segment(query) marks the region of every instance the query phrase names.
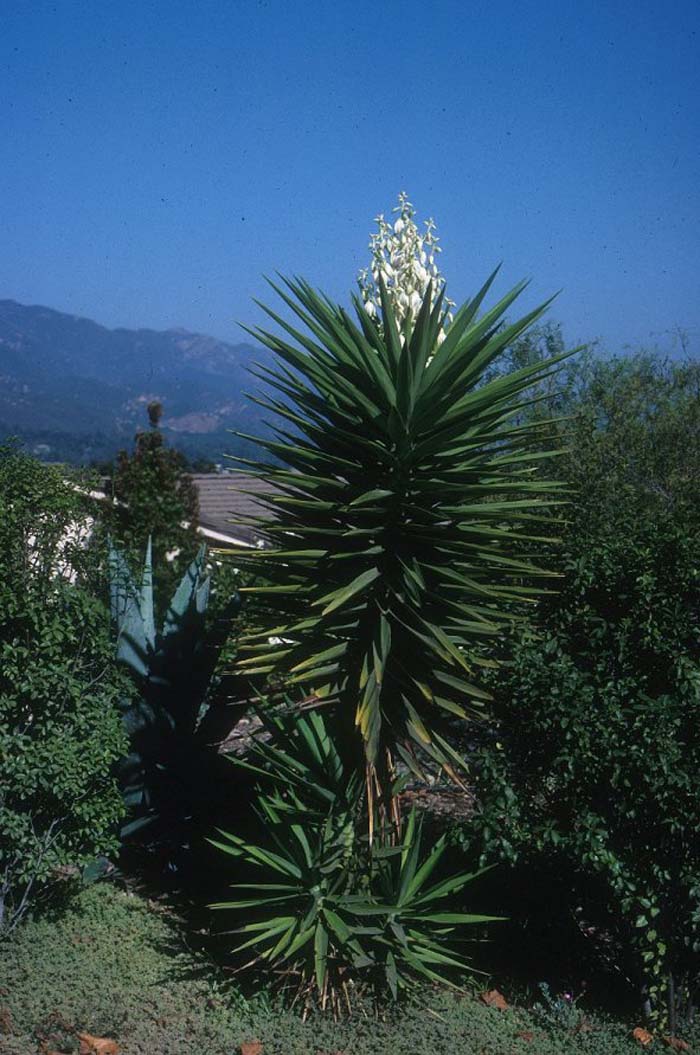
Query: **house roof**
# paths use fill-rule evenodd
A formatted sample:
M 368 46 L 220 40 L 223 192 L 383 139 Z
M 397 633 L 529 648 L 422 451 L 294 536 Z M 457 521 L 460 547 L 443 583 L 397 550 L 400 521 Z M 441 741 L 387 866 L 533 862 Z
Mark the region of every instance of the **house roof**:
M 272 492 L 270 485 L 256 477 L 240 473 L 193 473 L 192 479 L 197 489 L 199 502 L 199 525 L 202 534 L 221 544 L 254 544 L 260 536 L 244 521 L 253 516 L 272 516 L 270 510 L 254 496 Z

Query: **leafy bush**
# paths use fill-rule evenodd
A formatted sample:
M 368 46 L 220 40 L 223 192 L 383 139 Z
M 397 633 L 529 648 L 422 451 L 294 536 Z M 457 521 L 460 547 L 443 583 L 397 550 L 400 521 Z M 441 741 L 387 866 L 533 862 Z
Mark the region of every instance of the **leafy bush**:
M 564 449 L 555 469 L 571 485 L 574 502 L 566 511 L 575 533 L 568 534 L 569 546 L 585 546 L 590 532 L 608 528 L 616 517 L 629 518 L 632 507 L 640 511 L 697 505 L 700 495 L 700 362 L 667 360 L 654 353 L 642 351 L 622 357 L 606 358 L 587 349 L 564 364 L 555 384 L 546 378 L 533 389 L 538 400 L 521 412 L 523 422 L 541 421 L 554 448 Z M 566 350 L 560 326 L 548 324 L 533 327 L 514 342 L 500 364 L 494 364 L 495 377 L 503 370 L 541 364 Z M 547 472 L 548 462 L 542 462 L 541 471 Z
M 697 506 L 700 495 L 700 362 L 672 362 L 650 353 L 640 352 L 632 356 L 609 359 L 589 357 L 572 369 L 566 410 L 573 416 L 569 427 L 571 454 L 565 460 L 566 475 L 580 495 L 573 509 L 580 514 L 585 539 L 586 527 L 604 529 L 619 513 L 624 521 L 632 507 L 642 511 Z
M 538 403 L 523 412 L 523 422 L 551 418 L 544 432 L 553 448 L 567 447 L 556 468 L 573 485 L 563 549 L 564 588 L 560 599 L 540 605 L 537 628 L 514 639 L 514 666 L 495 678 L 499 724 L 483 753 L 482 811 L 477 818 L 487 845 L 502 858 L 521 862 L 511 881 L 538 871 L 541 908 L 554 917 L 560 912 L 579 918 L 582 908 L 597 924 L 583 927 L 607 963 L 655 998 L 656 1013 L 660 1013 L 659 974 L 677 960 L 667 978 L 671 1016 L 690 995 L 695 965 L 698 893 L 692 893 L 698 858 L 692 839 L 695 741 L 691 731 L 696 712 L 698 519 L 700 502 L 700 368 L 696 362 L 670 362 L 648 352 L 609 360 L 587 353 L 564 366 L 563 381 L 554 392 L 548 382 L 537 386 Z M 558 327 L 533 327 L 507 353 L 511 366 L 532 365 L 564 350 L 563 338 Z M 646 902 L 658 893 L 674 917 L 673 940 L 649 919 L 652 906 L 639 904 L 634 914 L 628 886 L 633 876 Z M 566 944 L 571 922 L 559 915 L 559 941 Z M 625 875 L 611 886 L 616 858 Z M 552 933 L 557 921 L 538 921 Z M 597 857 L 596 828 L 604 851 Z M 510 911 L 502 900 L 497 911 Z
M 541 633 L 526 632 L 515 639 L 511 666 L 497 683 L 498 728 L 481 752 L 477 793 L 480 808 L 475 819 L 488 858 L 530 861 L 545 854 L 551 872 L 566 868 L 576 877 L 570 905 L 592 926 L 610 931 L 620 947 L 619 965 L 659 1014 L 665 995 L 673 1018 L 682 992 L 688 998 L 697 984 L 700 960 L 700 854 L 697 831 L 700 796 L 700 558 L 698 520 L 661 507 L 643 515 L 635 505 L 625 521 L 618 507 L 613 531 L 601 531 L 588 537 L 586 549 L 569 551 L 562 594 L 543 611 Z
M 117 707 L 118 698 L 129 693 L 128 684 L 115 667 L 107 610 L 94 596 L 88 584 L 96 570 L 86 539 L 85 503 L 82 496 L 67 486 L 59 473 L 7 448 L 0 453 L 0 934 L 13 930 L 26 912 L 58 879 L 117 846 L 115 834 L 123 809 L 112 767 L 127 747 Z

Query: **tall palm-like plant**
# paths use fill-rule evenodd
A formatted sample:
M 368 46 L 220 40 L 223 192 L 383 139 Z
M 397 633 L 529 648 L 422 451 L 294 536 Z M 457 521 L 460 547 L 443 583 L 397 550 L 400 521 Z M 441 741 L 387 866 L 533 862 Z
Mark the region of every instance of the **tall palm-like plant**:
M 301 683 L 336 708 L 349 742 L 363 746 L 370 803 L 376 790 L 388 790 L 397 757 L 420 775 L 422 751 L 453 774 L 462 761 L 447 737 L 447 719 L 478 717 L 488 697 L 479 684 L 485 642 L 513 619 L 516 602 L 535 600 L 549 572 L 538 566 L 530 551 L 551 534 L 552 506 L 562 502 L 562 485 L 536 479 L 537 462 L 554 452 L 538 449 L 538 427 L 516 424 L 530 387 L 552 371 L 558 359 L 484 382 L 484 374 L 497 357 L 545 311 L 549 301 L 508 326 L 503 317 L 526 283 L 520 283 L 490 310 L 478 313 L 497 272 L 445 327 L 444 290 L 436 298 L 430 285 L 416 317 L 409 315 L 400 331 L 390 297 L 381 284 L 381 317 L 374 318 L 360 298 L 353 298 L 354 316 L 299 279 L 273 287 L 305 329 L 265 307 L 282 332 L 281 337 L 261 327 L 250 332 L 277 354 L 277 365 L 257 369 L 273 393 L 256 401 L 283 419 L 272 438 L 257 441 L 276 460 L 243 463 L 271 487 L 265 501 L 269 514 L 254 521 L 268 547 L 236 554 L 236 558 L 264 578 L 266 585 L 254 587 L 260 601 L 269 602 L 269 620 L 243 640 L 240 668 L 252 674 L 283 674 L 287 683 Z

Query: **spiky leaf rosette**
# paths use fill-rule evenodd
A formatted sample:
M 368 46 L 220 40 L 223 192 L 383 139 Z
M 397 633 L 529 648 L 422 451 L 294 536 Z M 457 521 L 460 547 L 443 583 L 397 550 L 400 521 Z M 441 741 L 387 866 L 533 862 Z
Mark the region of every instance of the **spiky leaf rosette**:
M 535 599 L 548 573 L 534 563 L 539 540 L 550 533 L 551 506 L 562 502 L 561 485 L 536 479 L 536 463 L 553 452 L 537 449 L 537 428 L 518 424 L 528 388 L 552 371 L 558 359 L 528 367 L 484 383 L 484 373 L 505 348 L 542 314 L 549 302 L 509 326 L 502 318 L 526 284 L 520 284 L 491 309 L 477 315 L 496 271 L 477 295 L 460 309 L 442 341 L 438 339 L 444 320 L 443 295 L 433 298 L 429 287 L 417 318 L 399 334 L 391 302 L 382 288 L 382 316 L 377 326 L 359 299 L 354 297 L 354 317 L 298 278 L 273 287 L 304 325 L 304 331 L 266 307 L 283 336 L 259 328 L 251 332 L 277 354 L 277 365 L 256 371 L 273 393 L 255 401 L 285 420 L 259 445 L 282 464 L 239 459 L 270 487 L 264 502 L 271 515 L 253 521 L 268 547 L 236 553 L 236 559 L 263 577 L 267 585 L 252 588 L 269 613 L 269 620 L 243 640 L 240 669 L 251 674 L 283 674 L 287 684 L 298 682 L 336 706 L 360 730 L 369 773 L 386 779 L 396 753 L 416 772 L 421 749 L 449 771 L 462 761 L 447 741 L 445 718 L 479 716 L 488 697 L 477 682 L 485 642 L 512 620 L 514 603 Z

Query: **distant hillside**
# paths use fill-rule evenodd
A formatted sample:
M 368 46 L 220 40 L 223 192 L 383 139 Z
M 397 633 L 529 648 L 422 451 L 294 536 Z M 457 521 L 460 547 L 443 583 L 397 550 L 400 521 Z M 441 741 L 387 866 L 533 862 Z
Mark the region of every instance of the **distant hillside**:
M 107 329 L 92 321 L 39 306 L 25 306 L 10 300 L 0 300 L 0 443 L 9 435 L 19 436 L 30 450 L 49 460 L 81 462 L 110 457 L 121 447 L 130 447 L 136 429 L 146 427 L 146 403 L 157 398 L 164 404 L 163 430 L 169 442 L 191 456 L 203 456 L 219 461 L 224 452 L 240 453 L 242 443 L 225 431 L 230 428 L 256 432 L 260 412 L 243 394 L 260 386 L 246 371 L 251 362 L 266 358 L 266 350 L 246 344 L 231 344 L 185 330 Z

